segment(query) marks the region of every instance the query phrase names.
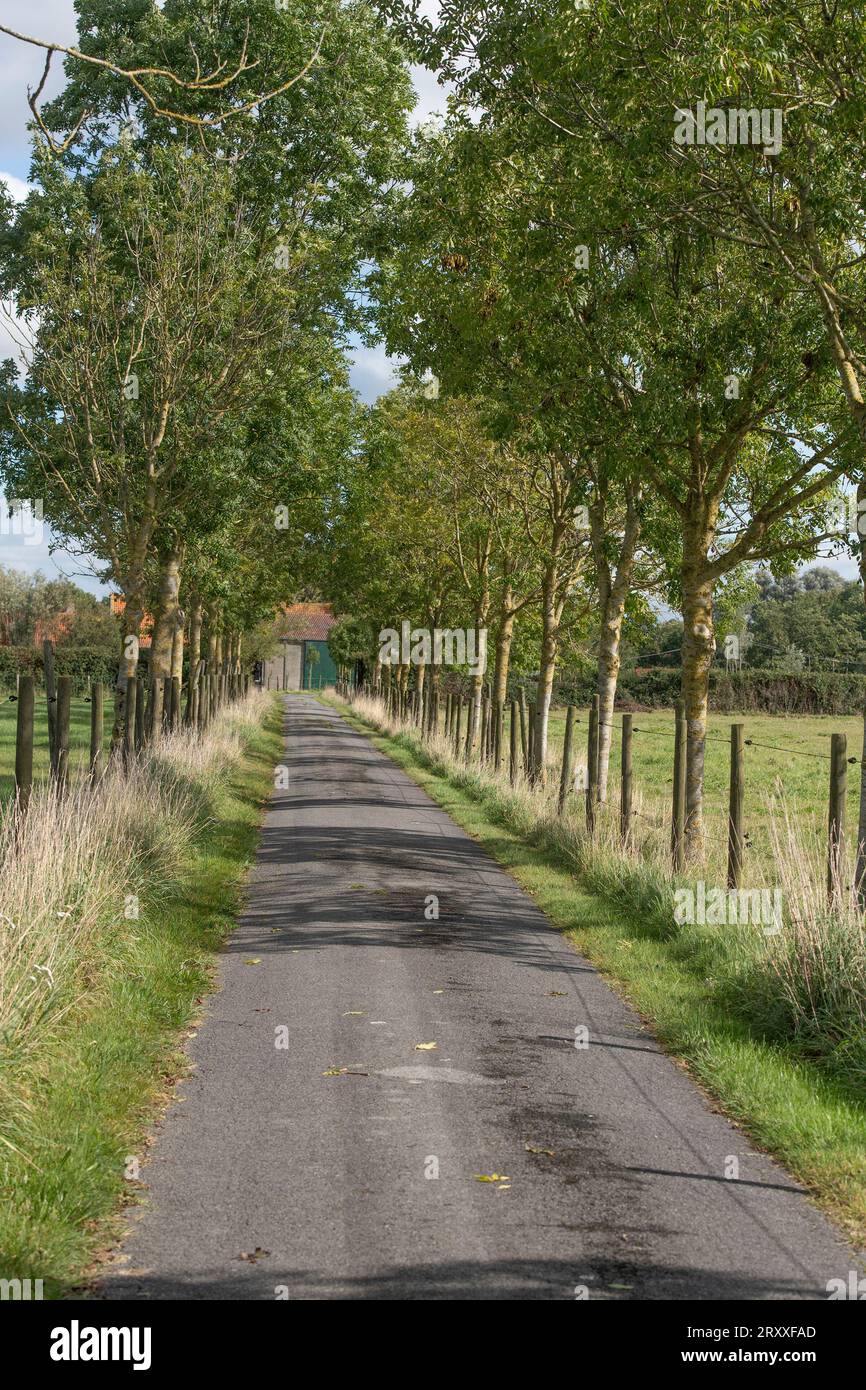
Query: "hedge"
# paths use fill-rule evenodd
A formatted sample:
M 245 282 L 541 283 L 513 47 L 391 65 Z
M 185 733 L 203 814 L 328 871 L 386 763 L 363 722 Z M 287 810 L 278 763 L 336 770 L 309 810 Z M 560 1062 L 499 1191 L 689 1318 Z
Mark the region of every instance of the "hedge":
M 81 695 L 87 693 L 92 682 L 101 681 L 107 685 L 113 686 L 116 679 L 117 662 L 108 660 L 104 649 L 62 644 L 55 648 L 55 671 L 57 675 L 68 675 L 72 677 L 74 694 Z M 11 691 L 15 689 L 17 675 L 33 674 L 38 686 L 44 685 L 43 656 L 40 648 L 8 646 L 0 648 L 0 690 Z
M 786 673 L 770 670 L 748 670 L 729 673 L 721 668 L 710 672 L 710 710 L 720 713 L 748 712 L 778 714 L 858 715 L 863 711 L 866 694 L 866 675 L 847 673 Z M 681 673 L 678 669 L 656 668 L 642 673 L 625 672 L 621 675 L 617 695 L 617 707 L 633 705 L 654 708 L 672 708 L 681 691 Z M 589 673 L 574 677 L 566 674 L 557 682 L 556 699 L 558 703 L 588 705 L 595 691 L 594 677 Z

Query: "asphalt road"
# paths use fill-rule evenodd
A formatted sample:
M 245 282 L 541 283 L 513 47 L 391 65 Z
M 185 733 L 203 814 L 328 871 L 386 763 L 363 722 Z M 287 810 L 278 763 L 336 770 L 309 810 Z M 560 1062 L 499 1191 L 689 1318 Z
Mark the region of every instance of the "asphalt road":
M 854 1257 L 787 1175 L 718 1115 L 587 962 L 572 950 L 513 880 L 410 780 L 332 710 L 304 697 L 287 698 L 287 788 L 273 794 L 242 920 L 221 961 L 221 985 L 190 1048 L 195 1070 L 179 1087 L 142 1174 L 150 1190 L 100 1294 L 110 1299 L 575 1299 L 800 1299 L 825 1299 L 827 1280 L 847 1276 Z M 575 1047 L 575 1029 L 588 1029 L 588 1047 Z M 739 1161 L 739 1180 L 726 1177 L 732 1155 Z

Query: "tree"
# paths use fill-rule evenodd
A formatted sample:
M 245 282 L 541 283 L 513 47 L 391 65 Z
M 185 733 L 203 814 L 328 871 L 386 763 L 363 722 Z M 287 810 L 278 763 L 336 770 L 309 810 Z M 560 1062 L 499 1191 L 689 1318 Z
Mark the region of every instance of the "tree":
M 42 188 L 28 196 L 6 238 L 10 254 L 5 286 L 14 291 L 31 330 L 25 383 L 18 387 L 7 369 L 4 475 L 16 492 L 45 496 L 45 509 L 60 537 L 102 559 L 126 598 L 116 737 L 119 741 L 126 684 L 135 673 L 148 561 L 158 521 L 171 507 L 177 488 L 202 487 L 238 414 L 258 395 L 265 358 L 292 342 L 294 286 L 275 271 L 271 239 L 266 230 L 247 223 L 229 169 L 218 174 L 206 160 L 174 146 L 156 156 L 148 170 L 122 147 L 108 152 L 92 174 L 71 178 L 57 162 L 44 162 Z
M 127 66 L 84 49 L 24 34 L 6 25 L 0 25 L 0 32 L 23 44 L 43 50 L 46 55 L 45 66 L 36 91 L 28 90 L 28 102 L 35 121 L 52 153 L 58 155 L 66 153 L 82 133 L 91 112 L 86 108 L 81 111 L 62 140 L 55 139 L 44 119 L 38 103 L 49 77 L 54 56 L 62 53 L 71 64 L 90 65 L 129 85 L 138 99 L 145 103 L 153 115 L 176 123 L 207 128 L 217 126 L 261 106 L 279 96 L 304 79 L 319 57 L 324 31 L 306 64 L 298 71 L 274 84 L 260 85 L 254 96 L 238 102 L 231 91 L 261 65 L 249 54 L 249 22 L 236 60 L 215 60 L 212 70 L 204 71 L 198 54 L 193 48 L 186 73 L 168 68 L 162 63 L 158 66 Z M 162 94 L 179 91 L 206 95 L 224 104 L 204 117 L 164 104 L 170 98 Z M 158 6 L 150 1 L 138 7 L 137 20 L 139 37 L 157 35 L 160 15 Z
M 635 7 L 558 7 L 541 23 L 534 4 L 455 2 L 443 6 L 438 22 L 425 21 L 413 6 L 407 24 L 420 55 L 439 64 L 456 85 L 455 116 L 443 135 L 431 140 L 409 194 L 419 214 L 455 244 L 443 249 L 468 286 L 462 314 L 443 316 L 429 290 L 438 258 L 428 253 L 419 272 L 434 311 L 416 331 L 424 341 L 469 340 L 485 371 L 489 317 L 497 320 L 496 352 L 511 374 L 508 391 L 535 390 L 552 366 L 557 384 L 568 371 L 578 392 L 564 395 L 575 417 L 553 427 L 570 431 L 578 460 L 591 444 L 586 397 L 604 400 L 608 415 L 597 434 L 610 447 L 610 417 L 615 418 L 631 476 L 644 475 L 670 515 L 652 538 L 668 569 L 669 597 L 683 606 L 683 693 L 688 719 L 687 842 L 690 855 L 701 854 L 703 766 L 715 587 L 741 566 L 769 555 L 779 564 L 812 554 L 827 529 L 819 524 L 835 483 L 853 463 L 853 435 L 827 388 L 831 364 L 812 307 L 782 281 L 754 274 L 750 246 L 716 240 L 711 227 L 685 226 L 670 175 L 674 123 L 672 107 L 645 119 L 642 91 L 627 60 L 637 43 L 628 26 Z M 668 35 L 645 6 L 635 25 L 650 54 L 639 64 L 643 91 L 664 57 Z M 442 185 L 424 177 L 426 161 L 456 174 Z M 568 355 L 561 326 L 570 317 L 574 349 Z
M 156 550 L 176 574 L 164 592 L 177 612 L 182 516 L 189 493 L 220 491 L 243 470 L 238 454 L 257 395 L 307 369 L 310 343 L 339 343 L 357 321 L 368 222 L 384 199 L 411 92 L 401 55 L 374 12 L 362 2 L 335 6 L 323 31 L 321 7 L 301 0 L 290 6 L 232 0 L 217 6 L 170 0 L 162 7 L 140 0 L 120 13 L 104 0 L 79 0 L 81 48 L 68 56 L 69 86 L 40 116 L 34 170 L 42 188 L 9 223 L 5 288 L 39 317 L 27 382 L 19 389 L 12 366 L 4 372 L 12 407 L 5 465 L 8 477 L 44 477 L 48 516 L 60 534 L 100 557 L 127 593 L 127 628 L 115 738 L 121 734 L 124 686 L 135 669 L 135 638 Z M 60 337 L 61 305 L 73 307 L 73 343 Z M 287 78 L 262 92 L 261 73 L 286 73 L 286 65 L 305 82 Z M 166 667 L 164 633 L 157 633 L 157 664 Z M 243 55 L 234 69 L 219 65 L 226 51 Z M 50 130 L 71 132 L 66 141 L 44 141 Z M 191 80 L 176 81 L 191 60 Z M 231 90 L 229 119 L 222 79 Z M 224 635 L 214 628 L 215 653 Z M 197 625 L 205 605 L 194 603 Z

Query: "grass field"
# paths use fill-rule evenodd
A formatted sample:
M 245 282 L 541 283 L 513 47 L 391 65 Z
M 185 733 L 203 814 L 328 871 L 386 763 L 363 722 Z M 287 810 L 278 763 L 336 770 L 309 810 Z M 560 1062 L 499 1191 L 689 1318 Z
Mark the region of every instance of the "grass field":
M 753 886 L 774 883 L 770 801 L 785 807 L 802 834 L 819 850 L 826 840 L 830 770 L 830 734 L 846 733 L 849 758 L 861 759 L 863 724 L 859 717 L 746 715 L 711 716 L 706 747 L 704 807 L 707 829 L 708 871 L 723 875 L 727 850 L 727 823 L 731 723 L 743 722 L 746 740 L 755 740 L 745 751 L 745 795 L 744 818 L 747 843 L 743 879 Z M 670 833 L 674 735 L 672 710 L 633 714 L 633 795 L 638 814 L 634 823 L 637 838 L 666 840 Z M 558 783 L 565 724 L 565 708 L 554 708 L 550 718 L 548 759 L 550 780 Z M 621 758 L 621 714 L 614 715 L 608 796 L 612 807 L 618 807 Z M 859 794 L 859 767 L 851 764 L 848 777 L 847 824 L 851 830 L 857 826 Z M 585 766 L 589 711 L 580 707 L 575 728 L 575 764 Z M 503 744 L 508 761 L 509 718 L 506 714 Z
M 17 703 L 6 695 L 0 697 L 0 801 L 12 795 L 14 788 L 15 750 L 17 715 Z M 74 780 L 89 763 L 91 704 L 83 698 L 72 699 L 70 714 L 70 779 Z M 37 695 L 35 702 L 34 723 L 34 781 L 47 777 L 49 763 L 47 704 L 44 695 Z M 104 715 L 105 733 L 104 748 L 109 746 L 114 713 L 112 700 L 106 700 Z

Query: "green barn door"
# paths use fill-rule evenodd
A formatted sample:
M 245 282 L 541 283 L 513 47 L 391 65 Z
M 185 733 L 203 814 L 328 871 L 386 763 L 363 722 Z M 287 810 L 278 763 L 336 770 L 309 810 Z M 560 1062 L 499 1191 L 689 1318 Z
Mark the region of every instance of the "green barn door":
M 309 640 L 304 642 L 304 656 L 303 689 L 320 689 L 336 681 L 337 671 L 326 641 L 316 640 Z

